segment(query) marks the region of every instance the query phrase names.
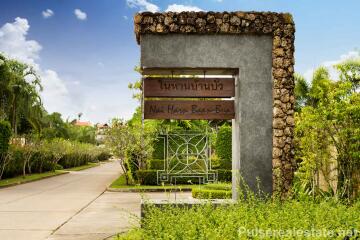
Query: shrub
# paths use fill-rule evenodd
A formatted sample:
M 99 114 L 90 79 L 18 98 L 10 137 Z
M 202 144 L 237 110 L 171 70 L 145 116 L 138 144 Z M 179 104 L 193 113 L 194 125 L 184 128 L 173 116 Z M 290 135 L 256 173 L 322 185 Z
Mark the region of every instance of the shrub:
M 30 168 L 30 171 L 28 168 L 28 173 L 40 173 L 48 171 L 52 171 L 56 168 L 56 164 L 53 163 L 53 155 L 50 151 L 40 150 L 35 150 L 35 151 L 31 159 L 29 164 Z
M 193 188 L 192 191 L 192 195 L 194 198 L 205 199 L 224 199 L 231 198 L 232 188 L 231 184 L 229 183 L 217 183 L 213 184 L 208 184 L 202 185 L 197 188 Z
M 97 158 L 98 161 L 105 161 L 111 158 L 112 155 L 108 152 L 106 151 L 100 151 L 102 152 L 98 153 Z
M 218 181 L 223 182 L 231 182 L 232 180 L 232 172 L 231 170 L 223 169 L 217 169 L 218 175 Z
M 232 187 L 231 183 L 209 183 L 211 184 L 206 184 L 201 186 L 202 188 L 212 190 L 220 190 L 231 191 L 232 189 Z
M 214 152 L 211 156 L 211 163 L 212 169 L 219 169 L 221 164 L 220 161 L 220 160 L 217 154 L 215 153 Z
M 154 149 L 152 153 L 152 157 L 155 159 L 164 159 L 164 139 L 162 138 L 156 138 L 152 143 L 153 149 Z
M 140 184 L 145 185 L 157 185 L 157 171 L 155 170 L 137 170 L 136 172 L 137 180 L 138 180 Z
M 91 155 L 81 153 L 71 152 L 72 153 L 68 153 L 64 154 L 58 163 L 60 165 L 64 167 L 62 168 L 70 168 L 88 164 L 89 161 L 92 160 Z
M 218 132 L 218 133 L 215 146 L 216 153 L 220 160 L 220 168 L 227 169 L 231 169 L 232 167 L 232 130 L 230 126 L 224 125 L 222 126 L 221 126 Z
M 23 146 L 15 144 L 11 144 L 8 150 L 7 157 L 7 162 L 2 175 L 6 178 L 14 177 L 23 174 L 40 173 L 47 171 L 52 171 L 65 168 L 77 167 L 78 166 L 85 165 L 90 162 L 98 162 L 99 159 L 106 159 L 109 155 L 105 149 L 100 148 L 93 145 L 60 139 L 56 139 L 49 141 L 45 141 L 39 142 L 35 141 Z
M 130 148 L 129 150 L 128 148 L 126 152 L 125 167 L 127 171 L 133 179 L 137 180 L 137 176 L 136 171 L 140 170 L 139 169 L 138 163 L 139 153 L 135 151 L 136 150 Z
M 151 170 L 163 170 L 164 168 L 164 160 L 158 159 L 152 159 L 148 161 L 148 169 Z
M 192 191 L 192 196 L 193 198 L 204 199 L 226 199 L 231 198 L 232 192 L 228 190 L 207 189 L 205 189 L 207 188 L 198 187 L 200 188 L 193 188 Z
M 10 145 L 8 149 L 8 153 L 10 157 L 9 161 L 4 169 L 4 171 L 2 177 L 4 178 L 8 178 L 23 174 L 22 173 L 23 155 L 23 153 L 20 148 L 15 145 Z

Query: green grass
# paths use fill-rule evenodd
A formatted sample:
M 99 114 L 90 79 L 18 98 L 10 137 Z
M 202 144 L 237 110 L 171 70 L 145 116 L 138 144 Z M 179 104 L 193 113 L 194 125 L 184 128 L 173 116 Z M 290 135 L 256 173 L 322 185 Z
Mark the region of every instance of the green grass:
M 178 190 L 185 189 L 191 189 L 195 187 L 196 187 L 200 186 L 196 184 L 190 185 L 191 184 L 184 185 L 186 184 L 178 185 L 160 185 L 156 186 L 150 185 L 126 185 L 126 180 L 124 175 L 120 175 L 110 186 L 110 188 L 119 189 L 139 190 L 165 190 L 180 189 Z
M 22 176 L 18 176 L 13 178 L 5 179 L 0 180 L 0 187 L 4 187 L 9 186 L 20 184 L 33 181 L 38 180 L 49 177 L 64 174 L 65 172 L 63 171 L 53 171 L 49 172 L 39 173 L 33 174 L 29 174 L 24 177 Z
M 79 171 L 87 169 L 98 166 L 101 164 L 99 163 L 88 163 L 88 164 L 76 167 L 64 169 L 66 171 Z
M 98 166 L 101 164 L 99 163 L 88 163 L 88 164 L 76 167 L 53 171 L 47 172 L 42 173 L 28 174 L 24 177 L 23 176 L 19 176 L 12 178 L 4 179 L 0 180 L 0 188 L 3 187 L 15 185 L 38 180 L 49 177 L 63 174 L 69 171 L 79 171 L 87 169 Z

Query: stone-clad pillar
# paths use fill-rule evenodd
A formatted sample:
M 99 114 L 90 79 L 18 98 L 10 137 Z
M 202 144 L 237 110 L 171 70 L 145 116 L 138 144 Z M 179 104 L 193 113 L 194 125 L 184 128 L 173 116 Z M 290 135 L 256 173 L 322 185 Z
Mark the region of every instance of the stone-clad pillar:
M 239 75 L 238 81 L 239 99 L 240 119 L 234 120 L 234 126 L 239 126 L 234 132 L 233 142 L 234 147 L 234 167 L 240 165 L 240 169 L 246 171 L 241 173 L 251 180 L 257 175 L 263 175 L 265 187 L 285 197 L 290 188 L 293 177 L 294 163 L 293 137 L 294 133 L 294 42 L 295 25 L 290 14 L 267 12 L 209 12 L 155 13 L 143 12 L 134 16 L 136 38 L 141 47 L 141 67 L 146 68 L 209 68 L 238 69 Z M 235 143 L 238 135 L 240 144 Z

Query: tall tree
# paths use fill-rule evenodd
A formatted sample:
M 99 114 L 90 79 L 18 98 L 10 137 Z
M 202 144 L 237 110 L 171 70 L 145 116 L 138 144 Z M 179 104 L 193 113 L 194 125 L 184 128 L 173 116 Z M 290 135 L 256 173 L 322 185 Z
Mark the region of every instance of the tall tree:
M 330 79 L 329 72 L 324 68 L 319 68 L 315 73 L 312 82 L 302 100 L 300 97 L 300 101 L 304 100 L 301 110 L 296 116 L 297 121 L 296 128 L 296 140 L 301 149 L 298 149 L 298 155 L 301 160 L 300 169 L 298 173 L 310 189 L 311 192 L 315 194 L 319 192 L 319 174 L 321 173 L 326 179 L 326 168 L 335 155 L 337 168 L 337 188 L 336 192 L 337 196 L 346 199 L 350 199 L 357 195 L 359 183 L 359 178 L 355 176 L 360 174 L 360 98 L 359 87 L 360 61 L 343 62 L 335 67 L 339 72 L 340 79 L 335 81 Z

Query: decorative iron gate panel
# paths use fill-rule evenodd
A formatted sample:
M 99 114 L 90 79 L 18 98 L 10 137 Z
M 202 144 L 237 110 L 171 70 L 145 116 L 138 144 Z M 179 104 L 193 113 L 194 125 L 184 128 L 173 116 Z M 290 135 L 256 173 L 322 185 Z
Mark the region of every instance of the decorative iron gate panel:
M 199 183 L 213 182 L 217 182 L 217 171 L 211 169 L 211 151 L 209 135 L 202 133 L 186 133 L 171 133 L 163 135 L 164 141 L 164 153 L 165 157 L 164 164 L 164 170 L 157 170 L 157 180 L 158 184 L 162 182 L 175 183 L 178 178 L 198 179 Z

